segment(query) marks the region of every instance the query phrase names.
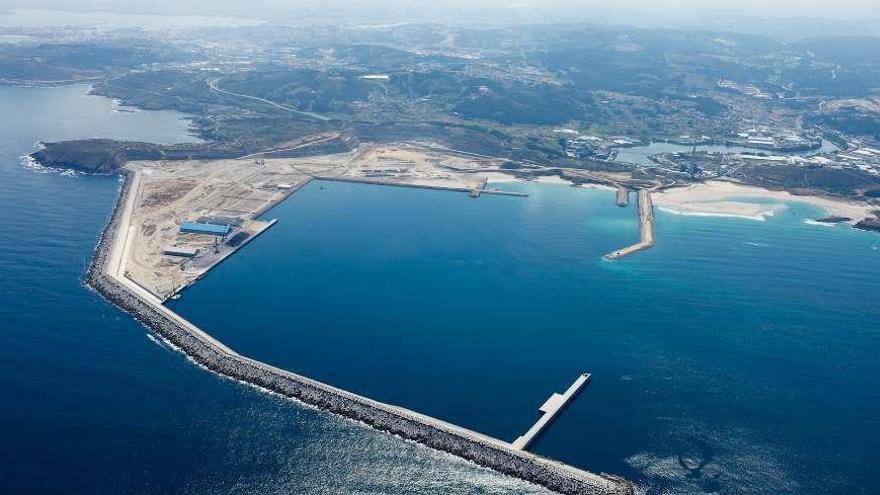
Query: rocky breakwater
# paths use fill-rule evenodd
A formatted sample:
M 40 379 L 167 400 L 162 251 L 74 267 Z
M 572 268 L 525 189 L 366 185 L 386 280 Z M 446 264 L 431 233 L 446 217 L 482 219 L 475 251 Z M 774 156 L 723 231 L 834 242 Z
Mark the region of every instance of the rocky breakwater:
M 126 311 L 176 347 L 197 363 L 218 374 L 246 382 L 350 419 L 359 421 L 374 428 L 468 460 L 501 473 L 540 485 L 561 494 L 631 495 L 634 489 L 629 482 L 616 476 L 589 473 L 558 462 L 515 449 L 507 443 L 407 410 L 368 399 L 237 354 L 193 326 L 160 304 L 145 300 L 108 272 L 107 267 L 112 246 L 122 219 L 124 206 L 131 187 L 131 174 L 126 174 L 119 199 L 96 249 L 87 274 L 87 283 L 107 299 Z
M 654 232 L 654 220 L 653 207 L 650 190 L 645 189 L 640 189 L 638 193 L 638 203 L 640 231 L 640 241 L 635 244 L 605 255 L 602 259 L 609 261 L 619 259 L 653 247 L 655 243 Z

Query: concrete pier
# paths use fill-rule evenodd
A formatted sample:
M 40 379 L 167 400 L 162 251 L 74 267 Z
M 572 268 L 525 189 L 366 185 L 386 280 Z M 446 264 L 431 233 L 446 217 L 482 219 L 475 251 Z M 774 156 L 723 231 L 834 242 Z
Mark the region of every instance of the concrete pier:
M 170 299 L 178 297 L 180 293 L 198 280 L 202 279 L 212 270 L 228 259 L 249 243 L 264 233 L 277 223 L 278 219 L 272 219 L 267 222 L 257 231 L 243 240 L 243 241 L 232 249 L 226 252 L 212 263 L 208 269 L 201 273 L 198 278 L 189 284 L 185 284 L 175 288 L 169 293 L 159 298 L 164 302 Z
M 495 189 L 483 189 L 481 194 L 490 194 L 507 196 L 520 197 L 528 197 L 527 193 L 512 191 L 506 191 Z
M 655 243 L 654 232 L 654 220 L 652 200 L 649 189 L 640 189 L 638 193 L 638 202 L 640 230 L 640 242 L 608 254 L 603 257 L 606 261 L 615 260 L 653 247 Z
M 473 189 L 462 187 L 409 183 L 394 182 L 389 180 L 373 179 L 357 177 L 333 176 L 315 176 L 311 179 L 332 182 L 345 182 L 411 188 L 460 192 L 466 192 L 472 197 L 476 198 L 484 194 L 502 195 L 520 197 L 528 197 L 527 193 L 511 191 L 504 191 L 496 189 L 487 189 L 485 183 L 478 187 Z
M 129 313 L 197 364 L 215 373 L 265 389 L 369 426 L 462 458 L 504 474 L 537 484 L 565 495 L 633 495 L 633 486 L 622 478 L 605 474 L 595 474 L 527 452 L 508 443 L 407 409 L 379 402 L 240 355 L 162 304 L 160 300 L 125 276 L 126 251 L 134 197 L 137 193 L 139 174 L 128 172 L 124 181 L 117 204 L 96 249 L 87 273 L 87 283 L 105 298 Z M 546 406 L 558 406 L 558 399 Z
M 617 206 L 622 207 L 627 207 L 629 200 L 629 191 L 626 187 L 618 186 L 616 193 L 616 202 Z
M 334 182 L 344 182 L 402 187 L 434 190 L 464 192 L 469 193 L 473 190 L 463 187 L 407 183 L 396 182 L 388 180 L 374 179 L 359 177 L 353 177 L 330 175 L 317 175 L 312 178 L 318 180 Z
M 473 198 L 479 198 L 488 183 L 488 179 L 484 178 L 475 188 L 470 191 L 470 196 Z
M 539 409 L 542 414 L 538 421 L 524 434 L 518 437 L 511 445 L 516 449 L 523 450 L 527 449 L 534 440 L 543 433 L 549 425 L 590 380 L 591 374 L 585 373 L 578 377 L 575 381 L 563 394 L 553 393 Z

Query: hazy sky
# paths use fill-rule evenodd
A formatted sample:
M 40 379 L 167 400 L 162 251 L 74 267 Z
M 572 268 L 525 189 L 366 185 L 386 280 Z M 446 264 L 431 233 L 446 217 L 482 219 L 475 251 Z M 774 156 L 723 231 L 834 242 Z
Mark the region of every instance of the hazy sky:
M 598 22 L 625 22 L 631 18 L 634 24 L 645 24 L 655 20 L 659 23 L 693 22 L 705 19 L 724 21 L 726 16 L 750 16 L 853 20 L 857 21 L 880 20 L 879 0 L 654 0 L 438 0 L 430 1 L 400 0 L 103 0 L 0 0 L 1 8 L 66 10 L 148 14 L 253 17 L 270 20 L 310 16 L 313 20 L 328 12 L 327 21 L 332 22 L 339 17 L 394 20 L 423 20 L 455 22 L 468 19 L 468 13 L 480 13 L 472 19 L 492 21 L 497 13 L 498 21 L 537 22 L 593 19 Z

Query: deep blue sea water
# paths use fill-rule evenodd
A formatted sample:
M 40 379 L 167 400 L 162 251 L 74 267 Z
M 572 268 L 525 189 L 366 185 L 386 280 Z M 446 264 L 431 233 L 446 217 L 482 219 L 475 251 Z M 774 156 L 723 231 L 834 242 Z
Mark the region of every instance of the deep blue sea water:
M 280 222 L 185 293 L 172 306 L 238 351 L 366 395 L 424 412 L 510 441 L 529 427 L 549 393 L 564 390 L 581 371 L 593 372 L 594 380 L 533 449 L 585 468 L 624 475 L 649 487 L 651 493 L 801 494 L 876 493 L 880 435 L 880 352 L 879 236 L 849 228 L 808 225 L 821 212 L 797 202 L 766 222 L 742 219 L 681 216 L 657 211 L 657 248 L 618 262 L 602 262 L 601 255 L 637 239 L 635 209 L 615 207 L 613 192 L 554 185 L 506 184 L 502 187 L 529 192 L 528 198 L 486 196 L 474 201 L 464 194 L 316 181 L 265 215 Z
M 186 134 L 187 122 L 170 112 L 117 112 L 108 100 L 87 96 L 84 86 L 46 89 L 0 87 L 0 329 L 0 494 L 271 494 L 275 493 L 334 494 L 502 494 L 541 493 L 535 488 L 450 457 L 209 374 L 150 338 L 144 328 L 85 288 L 82 283 L 84 269 L 115 200 L 119 184 L 116 177 L 69 176 L 24 168 L 18 157 L 34 150 L 35 141 L 88 137 L 111 137 L 171 142 L 193 139 Z

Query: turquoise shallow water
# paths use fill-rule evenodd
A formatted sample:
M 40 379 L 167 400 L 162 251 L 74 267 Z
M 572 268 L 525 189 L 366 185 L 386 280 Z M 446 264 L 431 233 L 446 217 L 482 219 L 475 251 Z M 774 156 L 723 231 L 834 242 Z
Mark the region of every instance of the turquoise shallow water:
M 72 176 L 24 168 L 18 157 L 33 150 L 35 141 L 89 137 L 110 137 L 171 142 L 193 139 L 186 134 L 187 122 L 168 112 L 116 112 L 108 100 L 86 96 L 83 85 L 56 89 L 0 88 L 0 240 L 0 493 L 5 494 L 296 494 L 499 494 L 543 493 L 536 488 L 483 470 L 464 462 L 257 391 L 203 371 L 178 354 L 150 339 L 144 328 L 82 286 L 83 271 L 120 187 L 116 177 Z
M 615 207 L 613 193 L 557 185 L 507 184 L 503 187 L 528 192 L 529 198 L 487 196 L 473 201 L 463 194 L 316 181 L 265 215 L 280 223 L 183 294 L 172 306 L 240 352 L 378 399 L 408 407 L 511 441 L 537 418 L 537 407 L 554 391 L 562 391 L 582 371 L 592 372 L 595 380 L 534 447 L 535 451 L 593 470 L 622 474 L 643 484 L 653 493 L 872 493 L 877 481 L 878 397 L 878 302 L 875 279 L 880 271 L 880 236 L 842 227 L 821 227 L 803 223 L 820 212 L 797 202 L 767 221 L 658 214 L 657 248 L 617 263 L 601 262 L 601 254 L 636 240 L 635 210 Z

